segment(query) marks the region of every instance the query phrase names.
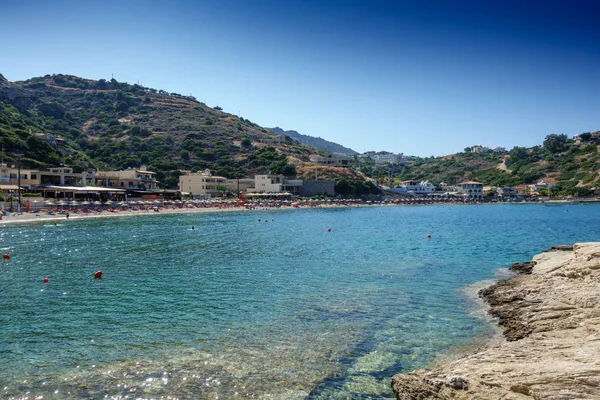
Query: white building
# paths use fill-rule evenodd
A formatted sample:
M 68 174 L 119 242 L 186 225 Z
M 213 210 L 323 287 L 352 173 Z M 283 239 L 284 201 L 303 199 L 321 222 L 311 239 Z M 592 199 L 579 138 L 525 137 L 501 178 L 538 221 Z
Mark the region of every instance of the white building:
M 255 184 L 253 192 L 264 193 L 277 193 L 288 192 L 294 194 L 299 194 L 299 188 L 303 185 L 303 181 L 299 179 L 291 180 L 287 179 L 282 175 L 267 174 L 265 175 L 255 175 Z
M 182 192 L 188 192 L 194 197 L 203 197 L 207 198 L 218 197 L 222 197 L 227 190 L 227 179 L 224 177 L 216 176 L 212 176 L 208 168 L 201 173 L 189 173 L 185 175 L 181 175 L 179 178 L 179 190 Z
M 330 166 L 341 167 L 348 167 L 350 159 L 346 155 L 335 154 L 329 157 L 322 157 L 318 156 L 310 158 L 310 161 L 317 164 Z
M 478 182 L 470 181 L 466 181 L 457 185 L 459 191 L 470 196 L 474 198 L 483 198 L 483 184 Z
M 436 187 L 431 182 L 427 181 L 422 181 L 418 182 L 413 180 L 408 180 L 400 183 L 400 184 L 391 190 L 398 193 L 412 193 L 422 195 L 432 194 L 436 191 Z
M 398 154 L 390 153 L 383 153 L 381 154 L 375 154 L 371 156 L 375 164 L 396 163 L 401 163 L 403 158 L 403 154 L 402 153 Z

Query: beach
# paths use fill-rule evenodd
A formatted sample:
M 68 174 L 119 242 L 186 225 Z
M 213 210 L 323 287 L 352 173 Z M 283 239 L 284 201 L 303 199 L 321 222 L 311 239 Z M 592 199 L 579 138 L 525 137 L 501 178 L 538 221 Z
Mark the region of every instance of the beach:
M 204 213 L 213 212 L 236 211 L 244 211 L 244 208 L 236 207 L 225 207 L 171 208 L 161 208 L 156 211 L 152 209 L 147 210 L 137 209 L 133 209 L 112 211 L 104 210 L 100 212 L 95 211 L 86 213 L 82 212 L 70 212 L 68 219 L 65 213 L 50 213 L 46 212 L 32 213 L 23 212 L 19 214 L 15 212 L 3 217 L 0 221 L 0 225 L 5 224 L 55 221 L 78 220 L 96 218 L 105 218 L 126 217 L 150 215 L 171 214 Z
M 473 352 L 419 371 L 393 376 L 391 384 L 398 400 L 437 399 L 600 399 L 600 363 L 597 358 L 600 353 L 600 243 L 578 243 L 573 246 L 557 246 L 533 257 L 531 262 L 517 263 L 511 268 L 520 275 L 499 282 L 481 291 L 480 295 L 489 306 L 489 313 L 495 318 L 502 332 L 485 346 Z

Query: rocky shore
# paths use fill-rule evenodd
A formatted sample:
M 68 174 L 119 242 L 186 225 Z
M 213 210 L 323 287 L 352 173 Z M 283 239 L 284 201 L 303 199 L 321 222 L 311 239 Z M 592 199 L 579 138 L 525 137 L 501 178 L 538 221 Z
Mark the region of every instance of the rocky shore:
M 427 369 L 394 376 L 391 383 L 398 400 L 449 399 L 547 399 L 556 400 L 579 399 L 600 399 L 600 243 L 580 243 L 573 246 L 556 246 L 534 257 L 531 262 L 514 264 L 511 269 L 517 273 L 516 277 L 499 282 L 480 292 L 503 331 L 503 337 L 472 353 Z

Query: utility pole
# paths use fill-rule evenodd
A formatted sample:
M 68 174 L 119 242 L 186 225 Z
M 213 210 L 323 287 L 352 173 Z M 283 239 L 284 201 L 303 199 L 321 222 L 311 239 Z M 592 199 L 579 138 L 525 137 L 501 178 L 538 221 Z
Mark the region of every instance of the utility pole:
M 17 157 L 18 173 L 17 181 L 18 183 L 18 202 L 17 213 L 21 215 L 21 177 L 20 160 L 23 155 L 24 154 L 18 153 L 14 155 Z

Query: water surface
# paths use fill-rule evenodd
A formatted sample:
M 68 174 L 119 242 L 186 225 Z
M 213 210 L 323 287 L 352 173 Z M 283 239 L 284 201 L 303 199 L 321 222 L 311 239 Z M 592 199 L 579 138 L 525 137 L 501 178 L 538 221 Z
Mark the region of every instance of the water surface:
M 211 214 L 159 215 L 110 219 L 75 220 L 0 227 L 0 249 L 13 257 L 0 265 L 0 397 L 57 399 L 94 398 L 146 398 L 229 399 L 233 398 L 312 399 L 393 399 L 388 380 L 393 374 L 423 367 L 443 353 L 491 334 L 491 327 L 460 288 L 497 276 L 497 271 L 516 261 L 524 261 L 551 245 L 598 240 L 600 232 L 600 205 L 543 207 L 539 205 L 452 206 L 448 205 L 238 212 Z M 101 280 L 92 279 L 96 269 L 105 272 Z

